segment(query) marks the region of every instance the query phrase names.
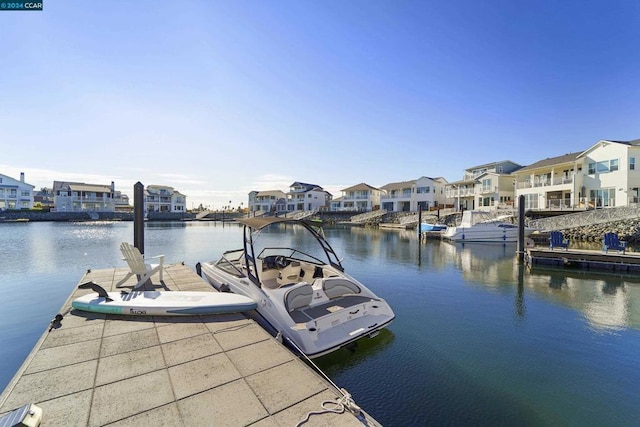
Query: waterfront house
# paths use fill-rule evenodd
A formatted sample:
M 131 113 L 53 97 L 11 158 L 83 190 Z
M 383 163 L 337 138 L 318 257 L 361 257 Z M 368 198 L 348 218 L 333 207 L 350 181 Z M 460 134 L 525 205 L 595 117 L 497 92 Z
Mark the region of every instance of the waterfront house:
M 463 179 L 445 185 L 445 196 L 448 201 L 452 201 L 454 208 L 458 210 L 481 210 L 490 211 L 502 208 L 513 208 L 515 196 L 512 173 L 522 168 L 522 166 L 509 160 L 505 160 L 472 167 L 465 170 Z
M 516 196 L 525 195 L 525 208 L 529 210 L 576 209 L 604 208 L 637 204 L 640 196 L 640 172 L 636 163 L 640 156 L 640 139 L 628 141 L 600 140 L 584 151 L 542 160 L 515 172 Z
M 271 190 L 267 191 L 253 191 L 249 193 L 249 202 L 248 206 L 249 212 L 259 216 L 260 213 L 273 212 L 277 212 L 286 210 L 286 196 L 284 192 L 280 190 Z
M 34 192 L 34 207 L 40 207 L 44 210 L 50 210 L 54 208 L 54 194 L 52 189 L 44 187 L 39 190 Z
M 596 208 L 634 205 L 638 203 L 640 186 L 640 172 L 636 163 L 640 158 L 640 139 L 627 141 L 600 140 L 582 153 L 580 157 L 583 163 L 583 171 L 584 178 L 581 189 L 589 206 Z
M 325 210 L 329 208 L 332 198 L 331 194 L 318 185 L 299 182 L 294 182 L 290 187 L 289 191 L 286 195 L 286 209 L 288 212 L 305 210 L 309 211 L 314 210 Z
M 343 196 L 331 202 L 330 201 L 331 211 L 340 211 L 363 212 L 371 211 L 380 208 L 380 199 L 382 191 L 379 189 L 364 183 L 361 183 L 341 190 Z
M 581 189 L 583 179 L 582 170 L 582 160 L 579 156 L 583 152 L 574 152 L 559 156 L 543 159 L 513 172 L 516 192 L 516 197 L 524 196 L 525 210 L 571 209 L 578 207 L 586 208 L 584 195 Z
M 25 182 L 25 176 L 23 172 L 21 172 L 19 181 L 4 174 L 0 174 L 0 210 L 15 209 L 28 209 L 33 208 L 34 200 L 34 188 L 36 187 Z
M 145 189 L 145 209 L 146 213 L 165 212 L 178 213 L 182 213 L 186 212 L 186 196 L 173 188 L 173 187 L 161 185 L 148 185 Z
M 54 194 L 54 211 L 59 212 L 115 212 L 115 205 L 113 197 L 115 192 L 113 180 L 110 185 L 90 184 L 75 182 L 54 181 L 52 190 Z
M 444 188 L 447 182 L 444 178 L 431 178 L 423 176 L 415 180 L 391 183 L 385 185 L 380 188 L 382 191 L 380 198 L 380 202 L 381 208 L 391 212 L 414 212 L 421 209 L 426 211 L 444 204 L 445 200 L 444 195 Z
M 120 212 L 133 212 L 133 207 L 130 202 L 128 195 L 123 193 L 120 191 L 115 191 L 114 195 L 114 199 L 115 211 Z

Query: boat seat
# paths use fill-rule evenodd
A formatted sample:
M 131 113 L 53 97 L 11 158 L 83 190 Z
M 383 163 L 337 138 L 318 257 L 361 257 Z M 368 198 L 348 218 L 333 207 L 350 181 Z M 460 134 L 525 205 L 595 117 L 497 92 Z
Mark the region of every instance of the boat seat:
M 281 270 L 280 271 L 277 279 L 277 283 L 281 286 L 299 282 L 299 280 L 301 270 L 301 266 L 300 262 L 296 261 L 291 261 L 288 265 Z
M 313 294 L 313 290 L 310 284 L 301 284 L 301 285 L 292 289 L 288 291 L 285 297 L 285 305 L 288 312 L 290 312 L 296 309 L 307 306 L 312 302 Z
M 323 290 L 329 299 L 334 299 L 345 295 L 354 294 L 358 294 L 361 292 L 360 287 L 348 280 L 340 278 L 328 278 L 323 281 Z

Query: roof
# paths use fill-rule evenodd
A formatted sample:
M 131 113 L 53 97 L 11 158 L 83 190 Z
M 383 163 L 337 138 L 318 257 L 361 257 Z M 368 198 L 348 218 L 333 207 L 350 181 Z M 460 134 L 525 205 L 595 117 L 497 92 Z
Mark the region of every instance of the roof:
M 7 178 L 5 179 L 10 180 L 16 183 L 16 185 L 10 184 L 9 184 L 5 182 L 2 184 L 2 187 L 7 188 L 11 188 L 21 186 L 19 185 L 25 186 L 29 186 L 33 188 L 35 188 L 35 186 L 11 177 L 0 173 L 0 177 Z M 1 178 L 0 181 L 2 181 Z
M 442 182 L 446 183 L 445 179 L 441 177 L 433 178 L 425 176 L 421 176 L 420 178 L 414 180 L 398 182 L 394 182 L 386 184 L 379 189 L 387 191 L 393 189 L 403 189 L 407 187 L 407 186 L 411 186 L 416 185 L 418 181 L 424 178 L 428 179 L 434 182 Z
M 82 184 L 70 184 L 69 187 L 71 191 L 100 192 L 107 192 L 107 193 L 111 192 L 111 187 L 104 185 Z
M 547 158 L 534 163 L 530 165 L 524 167 L 515 172 L 519 174 L 524 171 L 532 170 L 557 165 L 569 163 L 573 163 L 582 152 L 574 152 L 555 157 Z
M 509 163 L 519 166 L 521 165 L 509 160 L 502 160 L 504 161 L 499 161 L 487 163 L 482 165 L 479 165 L 467 168 L 464 170 L 471 170 L 495 166 L 500 164 Z
M 634 140 L 626 141 L 608 140 L 602 140 L 605 141 L 610 142 L 619 143 L 627 145 L 640 145 L 640 139 L 636 139 Z
M 601 140 L 594 144 L 590 147 L 582 152 L 581 151 L 580 157 L 584 156 L 595 149 L 600 146 L 603 146 L 609 143 L 613 143 L 631 146 L 636 146 L 640 145 L 640 139 L 635 139 L 637 140 L 625 141 L 603 140 Z
M 285 193 L 283 191 L 279 190 L 270 190 L 266 191 L 259 191 L 256 195 L 257 197 L 264 196 L 275 196 L 284 197 Z
M 379 191 L 379 189 L 364 183 L 361 183 L 354 186 L 341 190 L 342 191 L 354 191 L 371 190 L 375 190 Z
M 307 193 L 312 191 L 323 192 L 324 192 L 328 194 L 331 194 L 326 191 L 320 186 L 315 184 L 313 184 L 303 183 L 297 181 L 290 185 L 290 188 L 297 187 L 303 187 L 302 191 L 298 190 L 289 192 L 288 194 L 298 194 Z
M 416 180 L 412 180 L 410 181 L 396 182 L 387 184 L 381 187 L 380 188 L 380 189 L 385 190 L 387 190 L 395 188 L 406 188 L 407 186 L 411 186 L 415 184 Z
M 305 183 L 297 181 L 290 185 L 290 187 L 298 186 L 302 186 L 308 188 L 323 188 L 318 185 L 314 184 Z

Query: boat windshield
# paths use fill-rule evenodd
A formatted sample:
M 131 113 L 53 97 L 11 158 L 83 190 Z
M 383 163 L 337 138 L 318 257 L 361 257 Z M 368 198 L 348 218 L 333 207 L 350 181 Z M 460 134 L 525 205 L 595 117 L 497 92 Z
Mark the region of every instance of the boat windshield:
M 244 273 L 242 271 L 242 266 L 244 262 L 244 249 L 234 250 L 225 252 L 220 259 L 216 262 L 216 266 L 221 269 L 228 273 L 237 277 L 244 277 Z
M 258 259 L 264 259 L 270 257 L 279 256 L 283 256 L 288 259 L 302 261 L 319 265 L 326 264 L 323 261 L 313 256 L 295 249 L 289 248 L 277 248 L 269 247 L 263 249 L 258 256 Z
M 291 259 L 295 259 L 321 265 L 329 263 L 340 266 L 340 262 L 333 250 L 321 235 L 314 236 L 317 232 L 295 222 L 288 223 L 274 223 L 251 234 L 251 244 L 255 254 L 259 254 L 257 258 L 262 259 L 274 255 L 281 255 Z

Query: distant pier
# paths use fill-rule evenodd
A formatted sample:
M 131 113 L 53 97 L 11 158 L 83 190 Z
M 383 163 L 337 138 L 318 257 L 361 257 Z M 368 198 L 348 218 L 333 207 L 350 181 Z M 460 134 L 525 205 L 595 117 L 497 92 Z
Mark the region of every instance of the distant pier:
M 622 254 L 615 251 L 610 251 L 606 253 L 596 250 L 557 249 L 537 248 L 527 248 L 525 256 L 525 262 L 529 268 L 544 267 L 585 270 L 590 270 L 604 272 L 627 273 L 640 276 L 640 254 L 634 253 L 630 253 Z

